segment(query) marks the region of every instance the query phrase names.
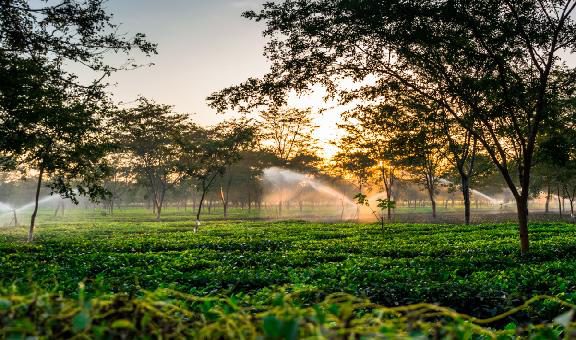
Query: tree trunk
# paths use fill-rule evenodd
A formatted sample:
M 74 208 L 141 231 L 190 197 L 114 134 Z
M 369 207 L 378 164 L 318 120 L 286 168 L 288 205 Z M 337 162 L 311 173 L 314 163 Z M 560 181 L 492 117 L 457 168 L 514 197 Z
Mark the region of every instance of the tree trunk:
M 561 218 L 563 216 L 562 211 L 561 195 L 560 192 L 560 185 L 557 185 L 557 194 L 558 204 L 559 214 Z
M 434 195 L 434 189 L 432 188 L 428 188 L 429 197 L 431 202 L 432 212 L 432 217 L 435 219 L 437 215 L 436 214 L 436 203 Z
M 545 213 L 549 213 L 549 206 L 551 195 L 551 188 L 549 183 L 548 182 L 547 189 L 547 194 L 545 204 Z
M 156 210 L 156 220 L 159 221 L 160 221 L 160 219 L 162 208 L 162 204 L 158 204 Z
M 19 226 L 16 210 L 15 208 L 13 211 L 14 226 L 17 227 Z
M 527 254 L 529 250 L 528 220 L 528 194 L 516 198 L 518 219 L 519 223 L 520 242 L 521 250 L 521 255 L 523 256 Z
M 471 207 L 470 196 L 469 179 L 466 177 L 464 175 L 461 179 L 462 190 L 464 203 L 464 210 L 465 223 L 466 225 L 470 224 Z
M 205 198 L 206 192 L 206 190 L 203 190 L 200 200 L 198 203 L 198 208 L 196 216 L 196 224 L 194 228 L 194 229 L 195 234 L 198 230 L 200 223 L 200 217 L 203 203 Z
M 33 213 L 32 212 L 30 227 L 29 226 L 28 242 L 32 242 L 33 240 L 35 224 L 37 214 L 39 205 L 39 197 L 42 183 L 42 179 L 44 171 L 44 167 L 45 166 L 41 165 L 39 171 L 38 179 L 37 184 L 35 196 L 35 205 Z
M 282 216 L 282 199 L 280 199 L 278 203 L 278 218 L 281 218 Z
M 251 213 L 252 205 L 251 197 L 251 193 L 249 191 L 248 195 L 247 200 L 248 198 L 247 204 L 248 202 L 248 211 L 249 215 Z
M 226 218 L 227 218 L 227 204 L 228 206 L 227 197 L 228 199 L 227 195 L 225 196 L 222 185 L 220 187 L 220 195 L 221 201 L 223 205 L 223 217 Z

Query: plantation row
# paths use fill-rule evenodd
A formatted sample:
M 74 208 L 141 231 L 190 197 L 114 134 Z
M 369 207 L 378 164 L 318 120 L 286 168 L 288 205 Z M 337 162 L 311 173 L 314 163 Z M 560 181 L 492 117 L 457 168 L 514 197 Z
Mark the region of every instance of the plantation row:
M 35 289 L 64 293 L 68 296 L 76 296 L 79 282 L 84 282 L 88 294 L 95 295 L 119 292 L 137 293 L 143 289 L 169 288 L 189 294 L 204 295 L 249 293 L 256 294 L 276 286 L 311 287 L 324 293 L 303 302 L 315 302 L 330 292 L 346 292 L 388 306 L 425 302 L 435 303 L 480 317 L 494 316 L 539 294 L 553 295 L 568 301 L 576 301 L 576 263 L 572 260 L 576 250 L 576 228 L 571 224 L 549 223 L 531 225 L 534 250 L 529 257 L 520 258 L 516 245 L 517 227 L 511 224 L 470 226 L 440 225 L 388 225 L 383 232 L 377 225 L 319 224 L 296 222 L 212 222 L 197 234 L 192 233 L 193 224 L 186 222 L 156 223 L 117 223 L 101 221 L 90 224 L 71 224 L 67 226 L 47 226 L 39 230 L 38 241 L 33 244 L 19 242 L 24 236 L 23 229 L 4 229 L 0 235 L 1 285 L 5 293 L 27 293 Z M 520 319 L 542 320 L 556 317 L 558 310 L 554 308 L 529 315 L 520 315 Z

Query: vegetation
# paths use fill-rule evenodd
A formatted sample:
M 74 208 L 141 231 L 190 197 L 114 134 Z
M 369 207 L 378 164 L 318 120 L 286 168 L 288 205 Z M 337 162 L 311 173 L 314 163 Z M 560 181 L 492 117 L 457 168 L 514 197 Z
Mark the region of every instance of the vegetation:
M 389 307 L 425 302 L 437 304 L 480 318 L 488 318 L 507 311 L 536 296 L 547 294 L 568 302 L 575 302 L 576 268 L 572 257 L 576 236 L 573 225 L 554 223 L 533 224 L 534 251 L 521 261 L 515 250 L 515 228 L 514 224 L 472 226 L 456 225 L 386 225 L 383 231 L 378 225 L 320 224 L 297 222 L 210 222 L 199 234 L 191 232 L 195 224 L 182 214 L 172 222 L 114 222 L 106 217 L 94 215 L 90 223 L 74 222 L 74 216 L 69 217 L 70 222 L 49 224 L 38 230 L 36 242 L 32 244 L 18 242 L 25 230 L 12 229 L 2 230 L 0 245 L 2 294 L 20 308 L 27 304 L 35 304 L 29 298 L 19 301 L 16 295 L 38 294 L 55 306 L 54 314 L 91 309 L 93 317 L 111 312 L 113 316 L 102 318 L 107 332 L 121 331 L 110 324 L 127 317 L 137 329 L 147 329 L 140 319 L 144 314 L 123 313 L 121 306 L 137 310 L 150 299 L 170 302 L 192 313 L 217 313 L 207 324 L 222 322 L 217 315 L 224 305 L 205 303 L 203 299 L 187 300 L 187 295 L 230 298 L 243 308 L 251 305 L 265 313 L 285 309 L 278 317 L 295 317 L 317 304 L 330 308 L 346 308 L 348 300 L 326 300 L 328 294 L 343 292 Z M 549 322 L 566 310 L 552 302 L 537 302 L 527 309 L 487 325 L 499 330 L 510 323 L 522 328 L 531 323 Z M 232 318 L 248 318 L 243 321 L 262 328 L 262 317 L 245 314 L 247 310 L 231 309 Z M 295 293 L 279 305 L 272 302 L 279 288 Z M 177 312 L 166 307 L 162 313 L 151 318 L 171 323 L 169 316 Z M 37 332 L 70 331 L 63 325 L 35 328 Z M 59 294 L 74 298 L 61 301 L 43 294 Z M 151 296 L 142 292 L 168 288 L 184 295 L 161 290 Z M 137 221 L 147 215 L 130 213 L 126 219 Z M 306 332 L 307 317 L 299 320 L 300 332 Z M 79 299 L 97 299 L 90 305 L 77 304 Z M 182 323 L 197 324 L 198 316 Z M 186 331 L 197 332 L 208 325 Z M 362 319 L 360 308 L 354 316 Z M 78 282 L 84 285 L 79 296 Z
M 209 95 L 207 104 L 219 112 L 235 111 L 241 115 L 207 127 L 187 113 L 175 112 L 174 106 L 140 96 L 132 103 L 117 104 L 107 82 L 112 73 L 144 67 L 131 58 L 138 53 L 150 58 L 157 49 L 141 32 L 130 36 L 120 31 L 105 0 L 3 0 L 0 6 L 0 223 L 12 227 L 0 231 L 0 337 L 194 337 L 233 338 L 363 337 L 502 338 L 521 336 L 540 338 L 576 337 L 576 264 L 573 258 L 576 250 L 576 67 L 566 61 L 576 52 L 576 0 L 428 0 L 414 1 L 286 0 L 263 3 L 261 10 L 245 12 L 244 17 L 264 23 L 269 73 Z M 317 91 L 341 113 L 333 157 L 321 156 L 318 135 L 323 107 L 300 108 L 290 103 L 295 97 Z M 471 210 L 493 217 L 516 213 L 517 223 L 472 225 Z M 432 224 L 395 224 L 396 212 L 431 212 Z M 463 224 L 437 224 L 446 212 L 461 212 Z M 556 204 L 561 222 L 528 222 L 536 216 L 558 219 L 550 210 Z M 30 212 L 29 230 L 19 229 L 18 215 Z M 65 198 L 84 208 L 66 212 Z M 294 217 L 333 224 L 278 220 Z M 199 229 L 201 217 L 208 217 L 207 228 Z M 362 224 L 367 215 L 379 225 Z M 216 209 L 222 208 L 222 217 L 213 218 Z M 513 245 L 519 234 L 520 251 Z M 455 203 L 460 190 L 462 206 Z M 544 213 L 528 213 L 543 207 Z

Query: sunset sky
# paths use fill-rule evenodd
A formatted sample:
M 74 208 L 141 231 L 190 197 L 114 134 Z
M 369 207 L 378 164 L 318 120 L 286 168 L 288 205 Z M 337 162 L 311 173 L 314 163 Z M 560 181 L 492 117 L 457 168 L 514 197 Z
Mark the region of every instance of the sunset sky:
M 139 94 L 161 103 L 174 105 L 177 112 L 195 113 L 195 121 L 206 125 L 213 124 L 232 115 L 219 115 L 207 105 L 206 97 L 213 92 L 241 82 L 252 76 L 262 76 L 268 69 L 268 63 L 262 54 L 266 39 L 262 36 L 263 24 L 254 22 L 241 17 L 243 11 L 251 9 L 257 10 L 265 0 L 168 0 L 164 1 L 142 0 L 109 0 L 107 6 L 110 12 L 114 14 L 114 22 L 122 23 L 121 30 L 130 33 L 142 32 L 146 34 L 150 40 L 157 43 L 159 54 L 150 60 L 141 57 L 138 62 L 154 62 L 154 67 L 116 74 L 112 79 L 117 85 L 111 89 L 117 100 L 131 103 Z M 327 112 L 316 120 L 322 125 L 316 136 L 325 141 L 336 138 L 335 125 L 339 115 L 334 112 Z M 291 102 L 293 106 L 321 106 L 321 94 Z
M 216 114 L 207 104 L 205 98 L 213 92 L 241 82 L 249 78 L 264 75 L 270 66 L 262 54 L 266 39 L 262 36 L 263 24 L 254 22 L 241 17 L 242 12 L 246 10 L 258 10 L 265 0 L 109 0 L 107 6 L 110 12 L 114 14 L 114 22 L 122 24 L 121 31 L 131 33 L 141 32 L 146 34 L 150 40 L 158 44 L 158 55 L 150 59 L 141 58 L 137 60 L 142 63 L 153 62 L 153 67 L 115 74 L 111 80 L 117 84 L 111 89 L 116 99 L 129 104 L 139 95 L 153 99 L 160 103 L 174 105 L 176 111 L 195 114 L 194 119 L 202 125 L 211 125 L 234 115 L 230 114 Z M 327 142 L 337 139 L 339 134 L 335 126 L 342 109 L 329 109 L 314 120 L 320 126 L 315 135 L 321 140 L 325 156 L 330 156 L 336 149 Z M 291 106 L 300 107 L 333 107 L 329 104 L 323 104 L 321 92 L 316 94 L 290 102 Z M 572 65 L 576 63 L 575 57 L 570 56 L 567 60 Z

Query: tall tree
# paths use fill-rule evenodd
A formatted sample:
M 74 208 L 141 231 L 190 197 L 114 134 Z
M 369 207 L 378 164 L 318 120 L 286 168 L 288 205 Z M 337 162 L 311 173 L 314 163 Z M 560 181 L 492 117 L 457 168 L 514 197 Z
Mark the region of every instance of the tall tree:
M 130 161 L 133 169 L 143 180 L 147 185 L 157 220 L 160 220 L 162 210 L 168 189 L 180 182 L 186 174 L 181 168 L 181 164 L 183 155 L 178 143 L 183 132 L 187 130 L 194 131 L 200 129 L 188 121 L 188 115 L 174 113 L 172 106 L 156 103 L 140 96 L 135 107 L 124 111 L 115 118 L 114 124 L 117 128 L 117 138 L 120 149 Z
M 102 98 L 96 98 L 53 75 L 39 72 L 36 65 L 26 64 L 34 70 L 28 74 L 30 77 L 25 89 L 26 97 L 31 102 L 15 104 L 11 112 L 25 111 L 31 114 L 15 119 L 6 111 L 0 110 L 0 119 L 3 127 L 19 133 L 15 134 L 7 133 L 0 143 L 0 153 L 10 158 L 26 170 L 35 172 L 36 177 L 35 204 L 31 218 L 28 236 L 28 242 L 33 241 L 36 218 L 39 206 L 39 195 L 45 179 L 49 179 L 48 185 L 51 193 L 56 193 L 65 198 L 69 198 L 77 204 L 77 195 L 86 195 L 95 200 L 107 196 L 102 186 L 102 178 L 107 174 L 107 167 L 103 159 L 105 154 L 110 150 L 111 142 L 106 133 L 105 121 L 111 111 L 109 106 L 103 105 Z M 13 103 L 11 95 L 1 98 L 5 103 Z M 58 69 L 48 69 L 52 72 L 59 73 Z
M 117 31 L 118 26 L 111 21 L 111 15 L 106 11 L 103 0 L 63 1 L 54 3 L 46 1 L 6 0 L 0 6 L 0 122 L 0 157 L 2 166 L 9 166 L 17 162 L 25 164 L 38 172 L 35 209 L 32 215 L 28 240 L 32 241 L 38 205 L 38 199 L 44 177 L 51 176 L 50 190 L 75 200 L 77 194 L 86 194 L 94 198 L 103 194 L 100 179 L 104 167 L 100 161 L 107 148 L 105 128 L 101 121 L 107 108 L 104 79 L 114 71 L 136 67 L 132 61 L 121 65 L 111 65 L 104 60 L 111 53 L 129 53 L 138 50 L 148 56 L 155 53 L 155 45 L 147 42 L 142 33 L 130 38 Z M 72 65 L 83 66 L 96 74 L 93 80 L 83 83 L 66 68 Z
M 539 134 L 551 113 L 551 104 L 559 86 L 574 86 L 574 77 L 557 77 L 553 74 L 562 67 L 562 53 L 576 49 L 576 22 L 573 15 L 576 5 L 575 0 L 500 0 L 478 1 L 457 0 L 391 1 L 306 0 L 298 1 L 287 0 L 279 2 L 267 2 L 261 12 L 246 12 L 245 17 L 266 23 L 265 35 L 271 38 L 265 52 L 272 63 L 271 72 L 260 79 L 250 79 L 242 85 L 226 89 L 209 97 L 213 106 L 220 109 L 230 106 L 248 108 L 274 101 L 282 101 L 289 90 L 304 91 L 323 83 L 331 96 L 341 94 L 341 79 L 360 81 L 371 79 L 357 95 L 345 95 L 345 101 L 383 94 L 380 88 L 394 81 L 419 92 L 442 108 L 481 143 L 506 182 L 516 201 L 518 214 L 521 254 L 529 251 L 528 218 L 528 204 L 531 168 Z

